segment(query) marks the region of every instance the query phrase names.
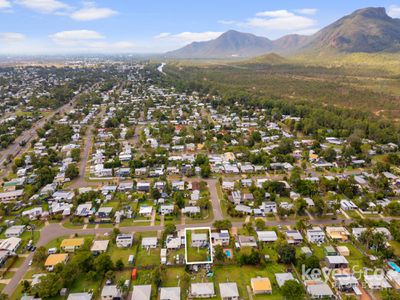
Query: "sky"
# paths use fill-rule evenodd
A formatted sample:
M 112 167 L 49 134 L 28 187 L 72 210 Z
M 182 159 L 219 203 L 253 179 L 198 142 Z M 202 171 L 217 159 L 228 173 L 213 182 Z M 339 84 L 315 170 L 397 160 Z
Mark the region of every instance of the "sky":
M 385 7 L 391 17 L 400 18 L 400 0 L 337 0 L 333 1 L 319 0 L 274 1 L 266 0 L 145 0 L 0 0 L 0 54 L 13 54 L 18 55 L 94 53 L 161 53 L 179 48 L 194 41 L 212 40 L 227 30 L 233 29 L 275 39 L 290 33 L 311 34 L 343 16 L 363 7 Z

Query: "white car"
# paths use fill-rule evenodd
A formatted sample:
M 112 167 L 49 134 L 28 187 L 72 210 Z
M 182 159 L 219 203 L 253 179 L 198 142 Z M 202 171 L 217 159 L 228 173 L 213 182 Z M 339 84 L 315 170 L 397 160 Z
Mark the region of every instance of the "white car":
M 28 266 L 31 266 L 33 262 L 31 259 L 28 264 Z

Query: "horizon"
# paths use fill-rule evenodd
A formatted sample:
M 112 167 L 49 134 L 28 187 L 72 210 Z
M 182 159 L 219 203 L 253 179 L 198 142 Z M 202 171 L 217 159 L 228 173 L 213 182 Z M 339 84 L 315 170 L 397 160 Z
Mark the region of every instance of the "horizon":
M 215 4 L 208 0 L 190 7 L 183 7 L 176 1 L 163 2 L 159 0 L 152 0 L 146 3 L 124 3 L 120 1 L 101 0 L 95 1 L 29 0 L 0 0 L 0 52 L 0 56 L 81 55 L 118 55 L 122 54 L 145 55 L 157 55 L 180 48 L 191 43 L 212 40 L 230 30 L 248 33 L 274 40 L 289 34 L 311 35 L 340 18 L 358 9 L 369 7 L 384 7 L 388 15 L 394 18 L 400 17 L 400 1 L 356 1 L 349 3 L 343 0 L 338 0 L 340 5 L 307 0 L 300 1 L 294 4 L 284 0 L 278 4 L 264 3 L 260 0 L 249 3 L 236 3 L 234 7 L 229 1 L 223 0 Z M 156 12 L 153 7 L 158 7 Z

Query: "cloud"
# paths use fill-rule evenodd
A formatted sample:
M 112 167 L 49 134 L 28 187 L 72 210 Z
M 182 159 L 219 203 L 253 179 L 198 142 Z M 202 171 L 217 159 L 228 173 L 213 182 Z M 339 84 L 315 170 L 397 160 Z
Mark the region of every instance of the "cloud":
M 245 27 L 256 28 L 270 31 L 271 30 L 291 31 L 296 30 L 300 30 L 312 27 L 316 24 L 315 20 L 304 16 L 296 15 L 295 13 L 285 10 L 278 10 L 274 11 L 265 11 L 257 13 L 255 17 L 249 19 L 241 25 Z
M 0 42 L 6 44 L 12 44 L 24 41 L 26 39 L 25 35 L 21 34 L 22 33 L 8 32 L 0 32 Z
M 99 33 L 95 31 L 89 30 L 72 30 L 70 31 L 66 31 L 58 32 L 49 36 L 53 41 L 59 44 L 70 44 L 70 45 L 83 43 L 89 41 L 104 39 L 105 37 Z
M 299 9 L 293 10 L 296 12 L 300 14 L 307 15 L 314 15 L 316 14 L 318 10 L 314 8 L 302 8 L 304 9 Z
M 218 37 L 224 32 L 218 32 L 208 31 L 206 32 L 184 32 L 176 34 L 166 33 L 161 33 L 155 36 L 154 38 L 159 39 L 166 39 L 173 42 L 186 44 L 189 43 L 196 41 L 207 41 Z
M 73 30 L 69 31 L 64 31 L 58 32 L 49 36 L 54 43 L 55 49 L 54 47 L 54 52 L 77 53 L 77 52 L 106 53 L 119 53 L 124 52 L 131 53 L 135 48 L 136 44 L 130 41 L 108 41 L 106 37 L 100 33 L 96 31 L 90 30 Z
M 72 13 L 70 16 L 73 19 L 81 21 L 85 21 L 101 19 L 108 18 L 117 15 L 117 12 L 109 8 L 104 8 L 96 7 L 94 3 L 90 2 L 87 2 L 83 8 Z
M 37 12 L 47 14 L 64 12 L 68 10 L 72 8 L 68 5 L 60 1 L 56 0 L 17 0 L 16 3 L 27 8 Z
M 11 8 L 11 2 L 7 0 L 0 0 L 0 10 L 4 9 L 8 9 Z
M 236 21 L 232 20 L 219 20 L 218 23 L 225 25 L 231 25 L 236 23 Z
M 387 12 L 389 16 L 390 16 L 394 18 L 400 18 L 400 6 L 398 5 L 390 5 Z

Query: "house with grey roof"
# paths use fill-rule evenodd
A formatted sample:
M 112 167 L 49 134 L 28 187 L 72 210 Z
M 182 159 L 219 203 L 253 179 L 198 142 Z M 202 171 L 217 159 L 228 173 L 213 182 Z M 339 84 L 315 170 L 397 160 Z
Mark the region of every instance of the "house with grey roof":
M 160 300 L 179 300 L 181 299 L 180 295 L 181 291 L 180 292 L 180 287 L 163 287 L 161 288 L 160 289 Z
M 228 282 L 224 283 L 221 283 L 219 284 L 220 296 L 222 300 L 238 300 L 239 298 L 239 294 L 237 284 L 234 282 Z
M 133 288 L 133 290 L 131 300 L 150 300 L 151 296 L 151 285 L 135 285 Z

